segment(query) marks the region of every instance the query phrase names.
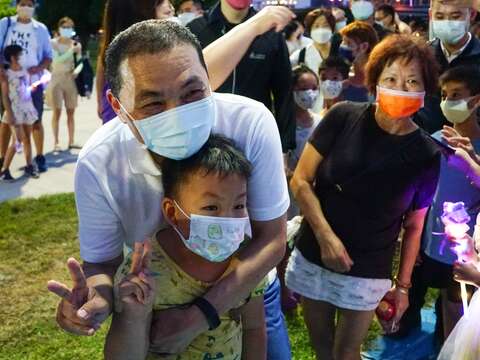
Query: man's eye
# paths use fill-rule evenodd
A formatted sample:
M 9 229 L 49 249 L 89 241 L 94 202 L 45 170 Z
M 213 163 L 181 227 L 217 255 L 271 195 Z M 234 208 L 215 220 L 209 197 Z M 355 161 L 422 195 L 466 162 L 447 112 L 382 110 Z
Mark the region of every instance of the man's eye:
M 188 100 L 202 97 L 204 94 L 204 89 L 196 89 L 187 93 L 183 98 Z
M 245 209 L 245 205 L 244 204 L 240 204 L 235 206 L 235 210 L 241 210 Z

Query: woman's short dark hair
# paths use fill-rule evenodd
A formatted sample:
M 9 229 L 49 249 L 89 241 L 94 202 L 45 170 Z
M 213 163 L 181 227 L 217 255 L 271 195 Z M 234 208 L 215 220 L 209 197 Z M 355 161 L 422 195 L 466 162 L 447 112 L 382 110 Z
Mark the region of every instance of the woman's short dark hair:
M 335 30 L 336 22 L 335 18 L 330 10 L 325 8 L 320 8 L 310 11 L 306 16 L 304 22 L 306 30 L 309 34 L 311 33 L 311 29 L 315 21 L 320 17 L 325 17 L 333 33 Z
M 480 70 L 475 66 L 468 66 L 464 65 L 462 66 L 456 66 L 448 70 L 441 75 L 439 80 L 440 86 L 444 86 L 447 82 L 451 82 L 453 81 L 463 83 L 469 90 L 472 96 L 480 94 Z
M 70 23 L 75 24 L 73 20 L 69 17 L 62 17 L 58 22 L 58 28 L 60 28 L 66 23 L 72 22 Z
M 292 86 L 295 86 L 301 76 L 305 74 L 310 74 L 314 76 L 317 82 L 317 84 L 319 83 L 319 79 L 317 74 L 307 66 L 305 64 L 301 64 L 297 66 L 295 66 L 292 70 Z
M 419 62 L 426 93 L 430 94 L 435 92 L 438 88 L 438 65 L 430 46 L 414 37 L 407 35 L 399 35 L 395 34 L 387 37 L 378 44 L 371 52 L 365 68 L 366 80 L 366 86 L 370 93 L 375 94 L 379 78 L 385 67 L 390 65 L 397 60 L 400 59 L 407 63 L 416 60 Z
M 197 153 L 186 159 L 182 160 L 178 160 L 164 159 L 161 164 L 162 178 L 165 196 L 170 197 L 176 196 L 181 185 L 186 181 L 190 180 L 190 176 L 202 171 L 203 175 L 215 174 L 219 176 L 224 177 L 235 174 L 243 177 L 247 179 L 250 177 L 252 169 L 251 163 L 247 160 L 245 156 L 235 145 L 233 141 L 221 135 L 212 134 L 204 145 Z

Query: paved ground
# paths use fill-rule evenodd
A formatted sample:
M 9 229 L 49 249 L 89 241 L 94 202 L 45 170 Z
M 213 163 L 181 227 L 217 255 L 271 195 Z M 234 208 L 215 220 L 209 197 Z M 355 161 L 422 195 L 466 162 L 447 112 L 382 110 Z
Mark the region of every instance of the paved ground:
M 25 165 L 24 157 L 23 153 L 16 155 L 11 168 L 12 174 L 15 178 L 20 178 L 13 183 L 6 183 L 0 182 L 0 202 L 10 199 L 30 197 L 38 197 L 42 195 L 73 191 L 73 183 L 75 164 L 79 150 L 73 150 L 70 152 L 66 150 L 68 141 L 66 123 L 66 115 L 64 113 L 60 121 L 60 141 L 61 145 L 65 150 L 58 153 L 53 153 L 53 137 L 51 127 L 51 110 L 46 110 L 43 117 L 43 121 L 45 130 L 45 154 L 49 168 L 47 172 L 40 175 L 40 179 L 30 179 L 23 176 L 23 171 L 19 169 Z M 94 94 L 89 100 L 82 98 L 79 99 L 79 106 L 76 112 L 76 143 L 80 144 L 84 144 L 90 136 L 101 124 L 96 114 L 96 98 Z

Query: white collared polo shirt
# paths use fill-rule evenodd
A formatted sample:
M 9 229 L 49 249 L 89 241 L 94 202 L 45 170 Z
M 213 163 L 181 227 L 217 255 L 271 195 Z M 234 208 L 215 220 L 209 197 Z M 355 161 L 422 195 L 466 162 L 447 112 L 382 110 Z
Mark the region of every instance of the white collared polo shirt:
M 75 174 L 75 193 L 79 222 L 79 233 L 81 257 L 85 261 L 95 263 L 108 261 L 120 255 L 125 245 L 132 248 L 135 241 L 142 241 L 151 236 L 163 223 L 161 204 L 164 195 L 163 190 L 161 173 L 144 146 L 138 142 L 127 125 L 115 118 L 94 133 L 80 153 Z M 281 144 L 278 130 L 273 114 L 261 103 L 238 95 L 214 93 L 217 117 L 212 131 L 234 140 L 237 146 L 252 164 L 253 170 L 248 183 L 248 210 L 251 219 L 257 221 L 267 221 L 275 219 L 283 215 L 289 207 L 289 198 L 283 164 Z

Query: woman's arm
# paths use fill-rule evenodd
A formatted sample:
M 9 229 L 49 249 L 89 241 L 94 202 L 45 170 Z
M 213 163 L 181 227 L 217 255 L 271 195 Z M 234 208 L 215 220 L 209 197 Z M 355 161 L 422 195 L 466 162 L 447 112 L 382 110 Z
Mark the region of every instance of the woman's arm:
M 241 60 L 256 37 L 274 28 L 277 32 L 282 30 L 295 16 L 288 8 L 280 6 L 267 6 L 250 19 L 243 23 L 236 26 L 226 34 L 221 37 L 212 43 L 203 50 L 204 57 L 208 68 L 211 86 L 213 90 L 217 89 L 228 77 Z
M 313 183 L 318 167 L 323 160 L 323 156 L 309 143 L 307 143 L 296 168 L 290 183 L 291 190 L 302 212 L 310 225 L 319 245 L 321 249 L 322 260 L 327 267 L 338 272 L 345 272 L 349 271 L 353 263 L 341 241 L 335 234 L 325 218 L 321 206 L 320 202 L 313 190 Z
M 264 309 L 263 296 L 252 297 L 248 303 L 241 307 L 240 312 L 242 324 L 242 360 L 265 360 L 267 353 L 267 342 L 265 316 Z

